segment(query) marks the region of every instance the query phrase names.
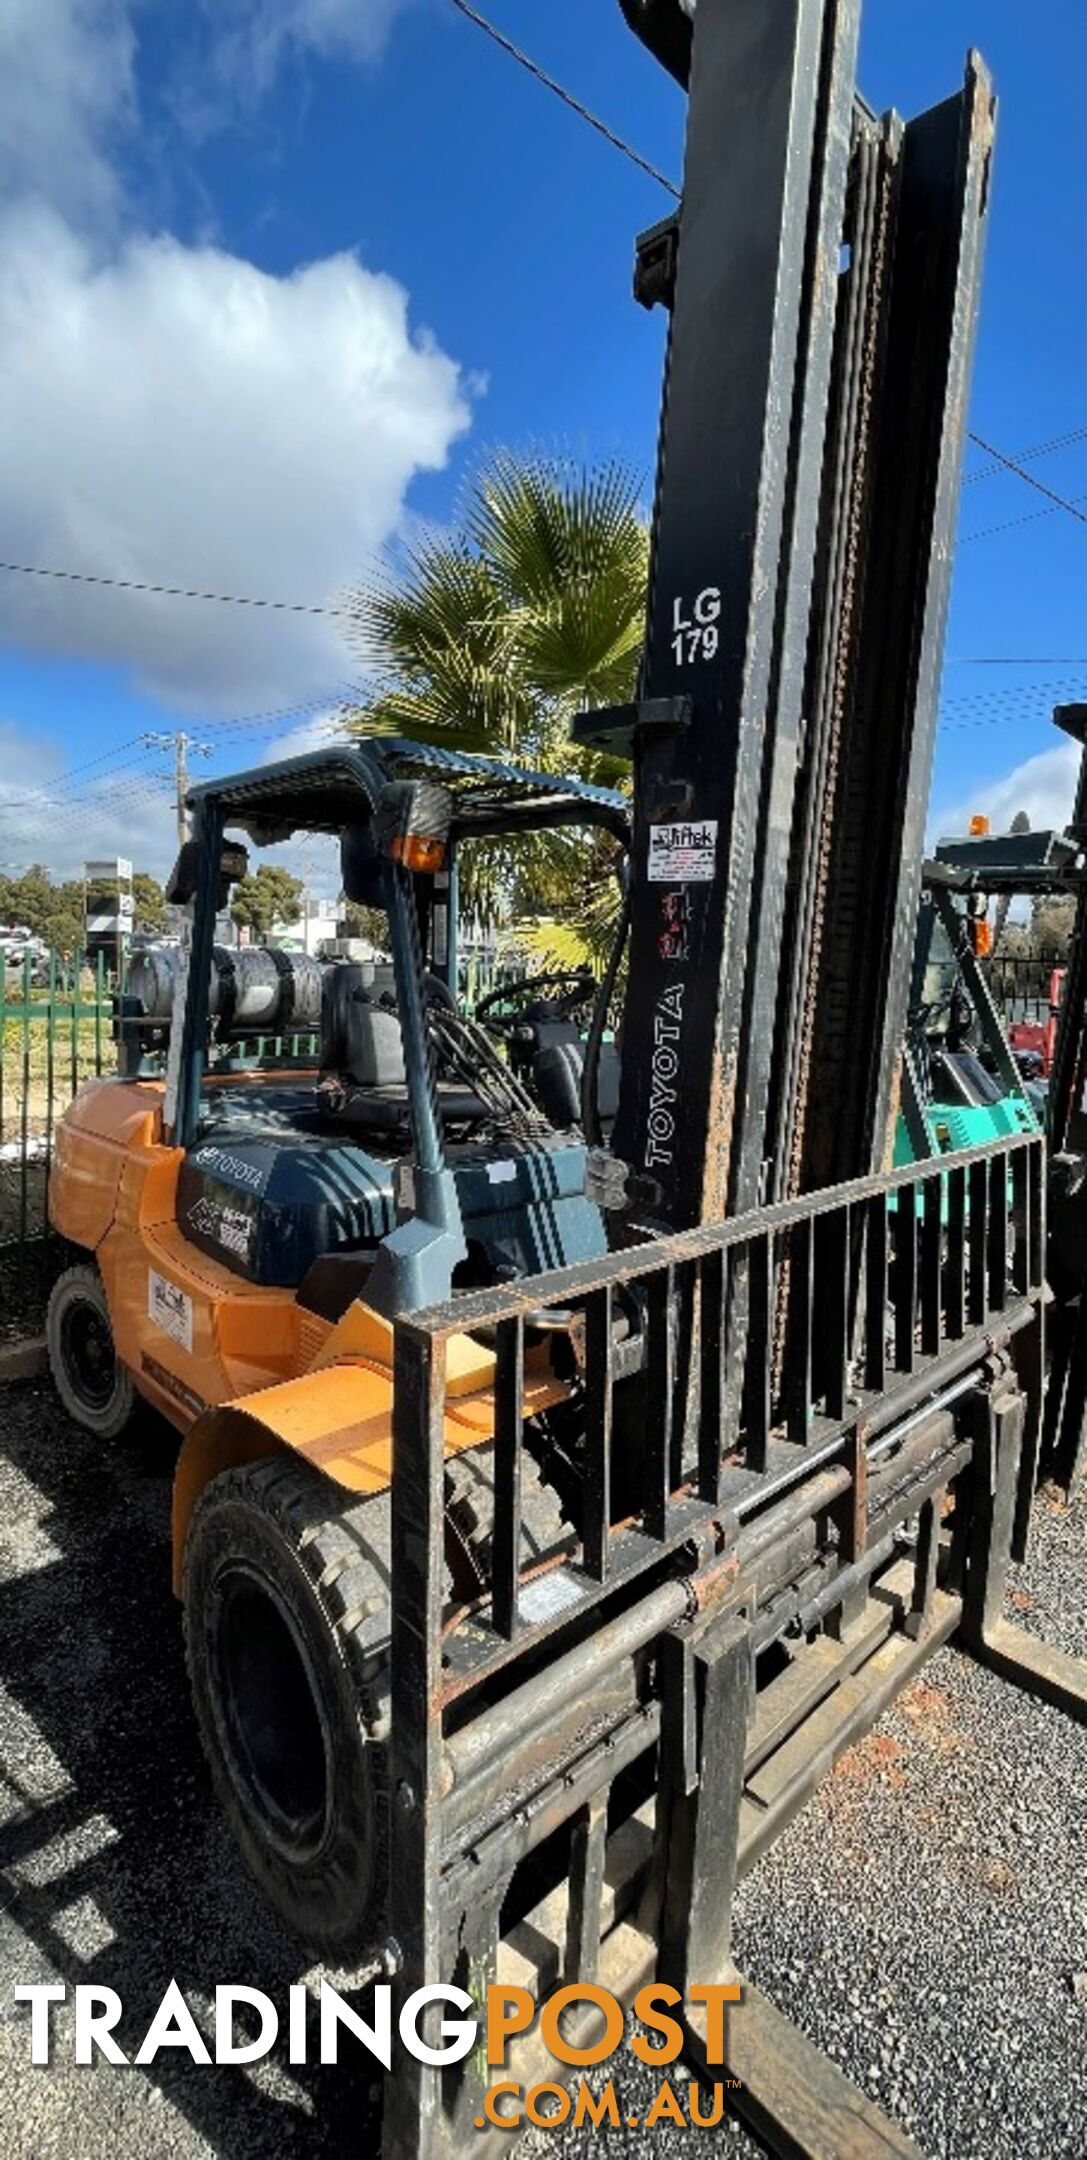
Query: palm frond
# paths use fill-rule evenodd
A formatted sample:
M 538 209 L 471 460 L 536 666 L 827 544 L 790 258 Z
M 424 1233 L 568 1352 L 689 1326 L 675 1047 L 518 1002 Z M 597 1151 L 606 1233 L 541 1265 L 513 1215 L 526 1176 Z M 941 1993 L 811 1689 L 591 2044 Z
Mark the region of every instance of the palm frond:
M 648 536 L 635 477 L 617 460 L 592 469 L 567 460 L 502 451 L 474 475 L 457 536 L 428 536 L 402 549 L 385 576 L 362 584 L 347 600 L 348 641 L 370 671 L 374 694 L 345 712 L 345 724 L 357 732 L 394 733 L 516 759 L 540 770 L 573 773 L 601 785 L 627 786 L 628 763 L 605 753 L 575 749 L 569 739 L 569 719 L 579 708 L 623 703 L 633 695 L 641 652 L 648 571 Z M 565 833 L 530 836 L 513 844 L 475 843 L 461 864 L 466 906 L 488 925 L 514 914 L 564 923 L 570 938 L 597 953 L 607 947 L 618 906 L 605 852 Z

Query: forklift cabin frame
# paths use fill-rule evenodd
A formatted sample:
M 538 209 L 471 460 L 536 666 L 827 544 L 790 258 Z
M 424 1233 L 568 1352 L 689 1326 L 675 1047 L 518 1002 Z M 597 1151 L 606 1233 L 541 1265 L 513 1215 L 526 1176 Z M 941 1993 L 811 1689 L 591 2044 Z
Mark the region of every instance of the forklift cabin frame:
M 191 927 L 171 1042 L 166 1126 L 178 1146 L 190 1145 L 195 1135 L 208 1046 L 208 994 L 216 917 L 221 901 L 226 828 L 242 828 L 258 847 L 280 843 L 302 828 L 339 837 L 353 823 L 374 821 L 396 785 L 430 780 L 448 791 L 450 816 L 441 894 L 431 894 L 433 911 L 445 914 L 440 932 L 432 937 L 432 953 L 453 993 L 457 982 L 457 850 L 470 839 L 590 824 L 609 832 L 623 849 L 629 848 L 629 809 L 621 793 L 575 779 L 542 774 L 494 759 L 390 736 L 353 740 L 195 787 L 188 798 L 193 820 L 193 872 L 177 896 L 192 903 Z M 431 1121 L 425 1083 L 427 1064 L 419 950 L 411 872 L 387 859 L 374 901 L 388 913 L 398 1003 L 409 1038 L 407 1062 L 412 1131 L 417 1148 Z

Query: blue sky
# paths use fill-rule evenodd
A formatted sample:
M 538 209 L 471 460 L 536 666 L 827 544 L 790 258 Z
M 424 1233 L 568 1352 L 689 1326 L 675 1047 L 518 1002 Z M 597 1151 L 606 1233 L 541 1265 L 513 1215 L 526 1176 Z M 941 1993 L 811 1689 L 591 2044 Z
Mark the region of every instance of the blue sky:
M 0 442 L 12 484 L 0 509 L 4 558 L 322 602 L 408 520 L 449 518 L 466 464 L 490 444 L 538 442 L 595 458 L 616 451 L 649 477 L 659 396 L 661 326 L 629 301 L 631 237 L 668 207 L 661 194 L 439 0 L 10 0 L 0 34 L 0 103 L 16 121 L 0 223 Z M 191 727 L 224 770 L 313 723 L 356 669 L 324 622 L 0 579 L 0 865 L 42 854 L 58 866 L 117 844 L 163 867 L 170 829 L 162 762 L 135 740 L 145 728 Z M 995 194 L 973 417 L 980 432 L 1014 453 L 1087 425 L 1080 359 L 1087 155 L 1080 87 L 1087 64 L 1087 11 L 1065 0 L 1034 11 L 1008 0 L 866 0 L 862 82 L 871 101 L 914 111 L 956 88 L 967 43 L 980 42 L 1002 93 Z M 939 814 L 975 806 L 1055 815 L 1070 781 L 1070 757 L 1051 750 L 1050 697 L 1087 692 L 1087 629 L 1082 608 L 1087 531 L 1008 475 L 965 488 L 934 803 Z M 614 0 L 488 0 L 488 13 L 669 174 L 680 169 L 684 100 L 626 30 Z M 1087 495 L 1087 433 L 1030 468 L 1063 493 Z M 1067 666 L 982 666 L 971 660 L 1052 656 Z M 92 759 L 81 790 L 65 776 Z

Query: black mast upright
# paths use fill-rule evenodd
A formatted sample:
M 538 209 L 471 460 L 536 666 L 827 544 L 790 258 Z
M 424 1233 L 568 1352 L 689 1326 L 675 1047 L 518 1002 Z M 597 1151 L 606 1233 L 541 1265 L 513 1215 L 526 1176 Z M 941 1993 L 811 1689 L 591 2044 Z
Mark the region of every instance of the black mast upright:
M 613 1142 L 641 1214 L 680 1228 L 876 1167 L 886 1155 L 901 1054 L 978 291 L 994 113 L 987 75 L 972 55 L 964 92 L 914 122 L 877 121 L 854 91 L 859 0 L 619 0 L 628 21 L 689 94 L 683 193 L 677 217 L 642 242 L 637 293 L 672 308 L 660 437 L 645 659 L 633 733 L 635 802 L 630 973 L 623 1027 L 623 1082 Z M 585 715 L 581 739 L 616 739 L 605 715 Z
M 749 1101 L 743 1025 L 747 971 L 775 879 L 780 890 L 791 815 L 852 107 L 860 0 L 699 0 L 691 37 L 688 123 L 662 424 L 643 690 L 645 700 L 681 700 L 671 725 L 648 721 L 636 731 L 631 987 L 624 1022 L 623 1083 L 613 1148 L 642 1178 L 653 1214 L 676 1227 L 722 1217 L 728 1205 L 755 1201 L 763 1148 L 756 1100 Z M 764 981 L 757 1027 L 772 1029 L 773 982 Z M 658 54 L 668 18 L 661 10 L 652 41 Z M 678 39 L 687 20 L 672 9 Z

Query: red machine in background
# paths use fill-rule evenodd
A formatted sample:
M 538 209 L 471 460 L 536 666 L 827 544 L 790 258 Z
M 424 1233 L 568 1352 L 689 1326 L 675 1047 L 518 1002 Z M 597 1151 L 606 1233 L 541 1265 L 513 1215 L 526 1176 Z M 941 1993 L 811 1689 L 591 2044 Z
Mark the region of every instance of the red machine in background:
M 1048 1080 L 1052 1070 L 1056 1045 L 1061 1005 L 1067 972 L 1064 966 L 1051 969 L 1048 986 L 1048 1012 L 1045 1020 L 1025 1018 L 1009 1022 L 1007 1033 L 1010 1046 L 1017 1054 L 1034 1053 L 1041 1059 L 1041 1076 Z

